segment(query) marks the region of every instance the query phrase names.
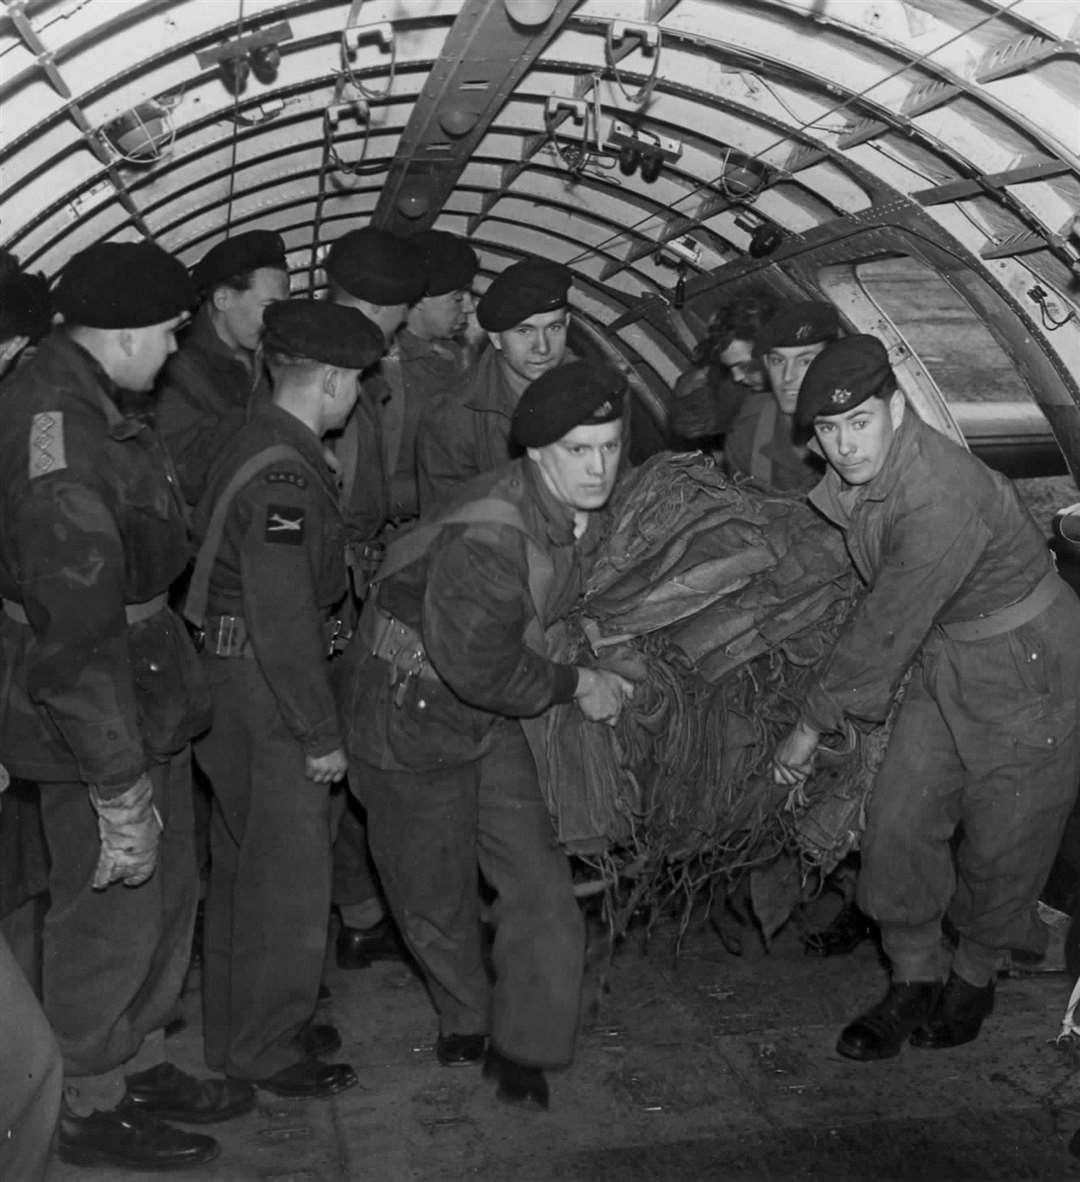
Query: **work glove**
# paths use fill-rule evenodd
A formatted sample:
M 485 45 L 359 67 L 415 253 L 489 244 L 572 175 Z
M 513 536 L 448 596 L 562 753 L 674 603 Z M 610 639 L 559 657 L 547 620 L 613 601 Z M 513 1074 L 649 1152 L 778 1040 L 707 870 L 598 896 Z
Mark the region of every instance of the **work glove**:
M 133 784 L 118 796 L 104 799 L 96 786 L 90 785 L 90 799 L 97 815 L 101 849 L 92 884 L 94 889 L 100 890 L 117 881 L 133 887 L 140 885 L 150 878 L 157 865 L 160 838 L 163 827 L 159 813 L 153 803 L 153 787 L 149 774 L 143 773 Z

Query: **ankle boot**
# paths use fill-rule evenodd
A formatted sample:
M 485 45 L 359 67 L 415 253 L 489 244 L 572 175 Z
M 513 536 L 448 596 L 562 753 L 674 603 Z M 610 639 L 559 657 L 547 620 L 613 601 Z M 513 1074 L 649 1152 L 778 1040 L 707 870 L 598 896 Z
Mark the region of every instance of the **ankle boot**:
M 884 998 L 846 1027 L 837 1042 L 837 1052 L 846 1057 L 858 1060 L 877 1060 L 895 1056 L 913 1031 L 927 1023 L 934 1011 L 943 985 L 938 981 L 924 981 L 908 982 L 892 982 Z
M 806 955 L 817 957 L 828 957 L 848 954 L 873 935 L 873 923 L 858 908 L 854 903 L 846 903 L 831 922 L 821 929 L 807 933 L 803 943 Z
M 915 1029 L 909 1040 L 912 1046 L 923 1049 L 945 1049 L 959 1046 L 974 1040 L 977 1036 L 983 1021 L 993 1010 L 994 981 L 980 987 L 972 985 L 955 973 L 951 973 L 937 1006 L 929 1021 Z

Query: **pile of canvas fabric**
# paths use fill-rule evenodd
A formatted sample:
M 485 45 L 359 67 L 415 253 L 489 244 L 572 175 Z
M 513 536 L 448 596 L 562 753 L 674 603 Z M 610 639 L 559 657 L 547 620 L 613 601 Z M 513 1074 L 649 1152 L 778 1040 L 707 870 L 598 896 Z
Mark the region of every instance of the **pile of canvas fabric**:
M 860 589 L 839 534 L 799 497 L 767 493 L 751 483 L 731 480 L 708 455 L 662 453 L 628 475 L 615 493 L 610 526 L 577 614 L 548 633 L 549 650 L 561 659 L 620 670 L 636 682 L 635 693 L 615 729 L 586 721 L 574 706 L 559 706 L 527 727 L 559 838 L 565 849 L 598 867 L 603 881 L 620 884 L 623 914 L 660 907 L 674 895 L 690 907 L 699 896 L 751 883 L 755 911 L 767 938 L 786 920 L 800 893 L 815 886 L 858 841 L 863 804 L 884 747 L 884 728 L 849 732 L 842 747 L 821 751 L 815 773 L 797 793 L 773 784 L 768 763 L 776 742 L 793 724 L 815 668 L 829 651 Z

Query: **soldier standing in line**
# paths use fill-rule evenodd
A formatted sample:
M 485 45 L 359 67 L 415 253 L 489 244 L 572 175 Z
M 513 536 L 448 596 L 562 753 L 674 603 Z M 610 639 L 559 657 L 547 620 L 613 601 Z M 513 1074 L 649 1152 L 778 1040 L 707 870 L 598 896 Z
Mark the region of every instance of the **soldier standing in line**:
M 214 700 L 213 725 L 196 747 L 214 793 L 204 959 L 204 1038 L 208 1065 L 282 1096 L 330 1096 L 358 1082 L 350 1066 L 318 1061 L 341 1047 L 341 1038 L 332 1026 L 312 1024 L 324 957 L 330 898 L 330 788 L 345 776 L 344 736 L 330 682 L 331 624 L 347 612 L 344 531 L 334 476 L 325 459 L 322 438 L 343 426 L 357 398 L 359 373 L 379 358 L 383 344 L 379 330 L 354 308 L 298 299 L 276 304 L 267 310 L 263 346 L 274 384 L 272 400 L 255 408 L 251 421 L 232 439 L 212 474 L 196 515 L 196 530 L 203 540 L 188 594 L 186 613 L 204 632 L 204 661 Z
M 389 483 L 389 514 L 392 521 L 404 524 L 420 514 L 417 484 L 416 434 L 421 416 L 434 401 L 461 382 L 464 370 L 462 348 L 458 339 L 473 308 L 471 288 L 478 264 L 476 253 L 466 240 L 446 232 L 433 230 L 417 235 L 412 240 L 424 253 L 428 283 L 424 295 L 409 308 L 406 323 L 399 332 L 394 346 L 380 364 L 384 373 L 396 365 L 401 379 L 391 383 L 391 394 L 383 413 L 383 444 Z
M 372 227 L 348 232 L 333 243 L 326 261 L 330 300 L 358 311 L 383 332 L 382 350 L 363 376 L 360 396 L 349 420 L 333 444 L 338 463 L 350 574 L 357 599 L 362 600 L 382 553 L 382 536 L 391 514 L 389 469 L 386 445 L 388 407 L 403 408 L 400 365 L 385 358 L 406 319 L 410 306 L 422 297 L 427 281 L 424 257 L 412 240 Z M 370 857 L 363 817 L 352 796 L 345 796 L 334 846 L 333 900 L 341 919 L 335 942 L 336 963 L 343 969 L 363 969 L 378 960 L 400 958 L 403 950 L 394 925 L 387 915 Z
M 565 360 L 570 319 L 568 296 L 573 274 L 563 264 L 530 257 L 506 269 L 492 283 L 477 304 L 477 319 L 490 338 L 491 347 L 468 376 L 430 407 L 422 417 L 416 438 L 421 512 L 436 510 L 470 478 L 499 466 L 519 454 L 510 438 L 510 422 L 516 405 L 528 385 Z
M 277 232 L 258 230 L 233 235 L 214 246 L 192 270 L 192 277 L 203 301 L 177 353 L 168 361 L 162 375 L 154 422 L 173 459 L 187 504 L 194 506 L 201 497 L 210 468 L 226 442 L 246 421 L 251 404 L 269 399 L 270 385 L 258 348 L 265 308 L 289 296 L 289 280 L 284 243 Z
M 825 468 L 819 456 L 794 439 L 794 413 L 801 383 L 809 364 L 839 333 L 839 318 L 834 306 L 817 300 L 783 305 L 759 332 L 753 343 L 753 355 L 764 367 L 769 389 L 747 394 L 725 430 L 724 449 L 726 465 L 730 471 L 745 474 L 769 489 L 780 491 L 809 491 L 821 478 Z
M 582 587 L 583 559 L 599 539 L 597 516 L 613 488 L 622 444 L 625 379 L 613 371 L 578 362 L 550 371 L 529 387 L 513 413 L 514 436 L 527 454 L 477 478 L 450 505 L 392 543 L 345 661 L 350 757 L 363 773 L 350 782 L 367 807 L 372 851 L 396 919 L 425 976 L 440 1020 L 435 1056 L 447 1068 L 479 1062 L 485 1055 L 502 1101 L 547 1108 L 545 1068 L 564 1065 L 573 1058 L 584 948 L 582 920 L 572 889 L 568 860 L 557 844 L 521 721 L 575 699 L 587 718 L 613 723 L 633 686 L 618 674 L 553 661 L 544 652 L 543 629 L 574 605 Z M 495 891 L 492 989 L 482 957 L 478 869 Z
M 0 749 L 12 774 L 38 781 L 51 864 L 44 938 L 44 1007 L 64 1055 L 65 1101 L 59 1124 L 59 1152 L 64 1161 L 133 1169 L 172 1169 L 203 1164 L 219 1152 L 215 1139 L 174 1128 L 157 1118 L 206 1124 L 247 1112 L 255 1101 L 251 1086 L 223 1079 L 198 1081 L 165 1061 L 164 1027 L 174 1017 L 188 961 L 197 894 L 191 811 L 190 741 L 209 721 L 209 696 L 185 627 L 166 605 L 170 586 L 187 565 L 188 549 L 183 503 L 163 447 L 153 431 L 116 408 L 121 390 L 150 392 L 196 293 L 181 263 L 150 243 L 105 243 L 81 251 L 64 267 L 55 300 L 65 322 L 5 384 L 0 459 L 6 477 L 0 492 L 0 656 L 11 680 L 0 710 Z

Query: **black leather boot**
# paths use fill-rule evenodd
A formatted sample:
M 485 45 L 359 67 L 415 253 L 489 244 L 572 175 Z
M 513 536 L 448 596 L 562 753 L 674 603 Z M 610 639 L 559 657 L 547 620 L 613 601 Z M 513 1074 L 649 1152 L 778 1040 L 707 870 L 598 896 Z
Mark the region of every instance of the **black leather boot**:
M 934 1012 L 942 987 L 940 981 L 893 982 L 884 998 L 846 1027 L 837 1042 L 837 1052 L 846 1057 L 863 1061 L 885 1059 L 896 1055 L 914 1030 L 926 1024 Z
M 406 954 L 403 943 L 392 920 L 385 917 L 370 928 L 355 928 L 342 924 L 337 936 L 335 949 L 337 966 L 342 969 L 351 970 L 366 968 L 376 961 L 391 960 L 405 960 Z
M 846 903 L 831 922 L 822 928 L 807 934 L 804 940 L 804 950 L 807 955 L 821 957 L 847 955 L 873 934 L 874 926 L 871 920 L 862 913 L 854 903 Z
M 520 1107 L 547 1110 L 549 1106 L 549 1088 L 542 1069 L 521 1063 L 502 1054 L 493 1047 L 489 1046 L 484 1065 L 483 1073 L 486 1078 L 494 1078 L 497 1082 L 496 1096 L 502 1102 Z
M 974 1040 L 978 1034 L 984 1019 L 993 1011 L 994 981 L 982 987 L 972 985 L 953 972 L 946 984 L 934 1013 L 929 1021 L 915 1030 L 909 1039 L 911 1046 L 923 1049 L 945 1049 L 959 1046 Z
M 180 1170 L 206 1164 L 218 1155 L 219 1143 L 211 1137 L 173 1128 L 133 1105 L 127 1098 L 116 1109 L 94 1112 L 85 1116 L 76 1115 L 63 1106 L 58 1125 L 58 1154 L 62 1162 L 74 1165 L 108 1167 L 115 1169 L 145 1171 Z

